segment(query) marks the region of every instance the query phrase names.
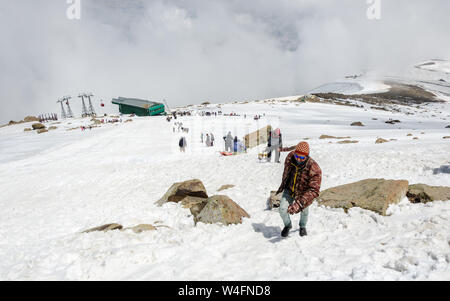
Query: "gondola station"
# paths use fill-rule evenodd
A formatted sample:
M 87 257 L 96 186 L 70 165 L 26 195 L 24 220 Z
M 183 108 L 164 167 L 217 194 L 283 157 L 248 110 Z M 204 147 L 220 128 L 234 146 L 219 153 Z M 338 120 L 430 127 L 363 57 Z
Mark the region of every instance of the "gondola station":
M 119 109 L 120 113 L 125 114 L 134 114 L 138 116 L 149 116 L 166 115 L 165 108 L 164 104 L 135 98 L 129 98 L 119 97 L 112 100 L 113 104 L 119 105 Z

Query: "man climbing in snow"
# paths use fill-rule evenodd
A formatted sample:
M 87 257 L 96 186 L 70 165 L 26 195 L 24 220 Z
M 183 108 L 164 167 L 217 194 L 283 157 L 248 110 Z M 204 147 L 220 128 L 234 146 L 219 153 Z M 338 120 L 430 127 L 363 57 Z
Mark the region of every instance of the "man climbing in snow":
M 299 235 L 303 236 L 307 235 L 306 226 L 308 219 L 309 207 L 312 203 L 319 195 L 322 177 L 322 172 L 319 166 L 309 155 L 309 143 L 302 141 L 297 145 L 295 149 L 289 153 L 285 160 L 284 170 L 281 184 L 276 194 L 283 192 L 280 203 L 279 212 L 285 226 L 281 233 L 281 237 L 287 237 L 292 226 L 290 216 L 301 212 L 299 224 L 300 228 Z

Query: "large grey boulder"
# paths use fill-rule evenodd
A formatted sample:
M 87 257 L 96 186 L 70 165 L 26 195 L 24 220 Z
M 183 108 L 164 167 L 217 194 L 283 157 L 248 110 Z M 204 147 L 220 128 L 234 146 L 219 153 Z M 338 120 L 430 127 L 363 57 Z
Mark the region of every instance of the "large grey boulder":
M 38 129 L 37 132 L 39 134 L 44 133 L 49 131 L 45 128 L 41 128 L 43 129 Z
M 249 214 L 237 204 L 227 196 L 223 195 L 214 195 L 207 199 L 207 203 L 198 215 L 194 217 L 195 223 L 201 222 L 203 223 L 212 224 L 216 223 L 225 225 L 234 224 L 238 224 L 242 223 L 242 218 L 245 217 L 250 218 Z
M 36 123 L 32 124 L 33 131 L 34 130 L 45 129 L 46 127 L 44 124 L 40 123 Z
M 330 188 L 321 192 L 318 199 L 318 204 L 335 208 L 344 208 L 345 211 L 353 207 L 359 207 L 365 209 L 370 210 L 382 215 L 386 215 L 386 210 L 390 204 L 394 204 L 400 202 L 401 199 L 405 197 L 408 190 L 408 181 L 404 180 L 367 179 L 360 181 L 331 188 Z
M 183 199 L 188 196 L 203 198 L 208 198 L 206 190 L 202 182 L 197 179 L 187 181 L 183 182 L 174 183 L 164 195 L 161 199 L 155 203 L 160 206 L 167 202 L 173 202 L 178 203 Z
M 378 138 L 375 142 L 375 144 L 378 144 L 390 142 L 387 140 L 382 138 Z
M 365 126 L 361 123 L 363 122 L 358 122 L 360 121 L 351 123 L 351 126 Z
M 450 187 L 442 186 L 431 186 L 424 184 L 413 184 L 415 185 L 410 185 L 406 195 L 411 203 L 425 203 L 437 200 L 444 201 L 450 200 Z

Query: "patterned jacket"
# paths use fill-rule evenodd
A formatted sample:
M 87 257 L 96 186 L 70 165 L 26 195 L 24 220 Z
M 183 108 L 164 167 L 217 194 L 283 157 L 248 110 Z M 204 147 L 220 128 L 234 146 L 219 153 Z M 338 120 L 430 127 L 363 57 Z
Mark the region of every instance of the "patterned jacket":
M 297 206 L 294 207 L 298 208 L 297 213 L 304 209 L 313 203 L 314 199 L 318 197 L 319 195 L 322 177 L 322 172 L 319 166 L 312 158 L 308 158 L 306 163 L 303 168 L 299 167 L 295 162 L 294 153 L 293 151 L 287 155 L 285 162 L 283 175 L 281 184 L 277 192 L 279 193 L 286 189 L 291 193 Z

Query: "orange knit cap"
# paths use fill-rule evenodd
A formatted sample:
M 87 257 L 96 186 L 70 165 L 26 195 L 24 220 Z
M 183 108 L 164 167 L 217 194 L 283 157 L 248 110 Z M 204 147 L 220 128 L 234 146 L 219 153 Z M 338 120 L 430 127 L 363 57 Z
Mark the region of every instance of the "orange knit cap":
M 308 156 L 309 156 L 309 144 L 306 142 L 302 141 L 296 146 L 295 153 L 299 155 Z

